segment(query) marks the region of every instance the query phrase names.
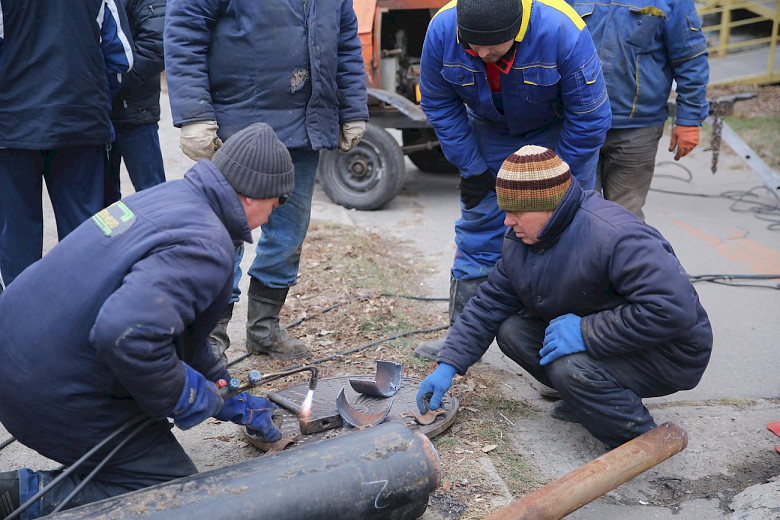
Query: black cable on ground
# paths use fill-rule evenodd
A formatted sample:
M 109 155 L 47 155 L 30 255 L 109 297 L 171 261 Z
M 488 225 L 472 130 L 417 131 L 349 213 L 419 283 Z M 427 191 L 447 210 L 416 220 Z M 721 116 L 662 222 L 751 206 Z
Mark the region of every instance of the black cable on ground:
M 716 194 L 694 193 L 660 189 L 650 187 L 651 191 L 668 194 L 704 198 L 721 198 L 733 201 L 729 209 L 734 212 L 751 213 L 758 219 L 769 223 L 766 228 L 772 231 L 780 231 L 780 198 L 776 192 L 763 185 L 753 187 L 748 190 L 731 190 Z M 653 177 L 663 177 L 690 183 L 693 178 L 691 171 L 684 165 L 671 161 L 660 161 L 655 166 L 672 165 L 681 169 L 686 173 L 687 178 L 683 178 L 672 175 L 655 173 Z M 774 198 L 774 204 L 768 204 L 760 201 L 756 192 L 763 190 Z
M 85 477 L 82 480 L 53 510 L 50 514 L 58 512 L 70 502 L 82 488 L 83 489 L 120 449 L 143 429 L 154 420 L 149 418 L 140 423 L 112 449 L 90 473 Z
M 721 274 L 707 274 L 703 275 L 688 275 L 692 283 L 707 282 L 734 287 L 759 288 L 765 289 L 780 290 L 780 283 L 773 285 L 747 284 L 745 283 L 727 283 L 731 281 L 742 280 L 765 280 L 780 279 L 780 274 L 760 275 Z
M 376 296 L 368 295 L 362 295 L 345 300 L 329 306 L 320 310 L 315 313 L 303 317 L 285 326 L 284 329 L 290 329 L 310 319 L 350 303 L 383 297 L 394 297 L 422 301 L 437 301 L 448 302 L 449 298 L 426 297 L 389 293 L 382 293 Z M 449 325 L 443 325 L 435 328 L 415 330 L 402 333 L 394 336 L 381 339 L 361 347 L 313 361 L 306 364 L 317 364 L 340 357 L 346 356 L 385 342 L 416 334 L 421 334 L 440 331 L 449 328 Z M 245 359 L 251 355 L 250 353 L 245 353 L 232 360 L 227 363 L 227 368 Z M 287 370 L 303 366 L 303 364 L 299 364 L 287 368 Z
M 125 430 L 132 426 L 143 424 L 144 426 L 154 420 L 150 418 L 144 419 L 136 417 L 128 421 L 97 444 L 80 458 L 72 465 L 35 494 L 4 520 L 12 520 L 16 518 L 42 496 L 61 481 L 76 470 L 87 460 L 115 437 L 120 434 Z

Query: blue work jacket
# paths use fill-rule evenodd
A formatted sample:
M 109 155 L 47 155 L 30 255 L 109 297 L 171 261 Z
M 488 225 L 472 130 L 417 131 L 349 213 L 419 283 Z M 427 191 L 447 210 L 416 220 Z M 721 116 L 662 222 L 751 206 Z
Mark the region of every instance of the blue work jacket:
M 24 270 L 0 295 L 0 421 L 19 441 L 50 459 L 69 465 L 132 418 L 150 417 L 161 421 L 145 429 L 118 454 L 116 463 L 154 447 L 156 437 L 169 434 L 168 420 L 184 388 L 185 374 L 182 360 L 213 382 L 229 374 L 207 340 L 228 302 L 232 289 L 236 241 L 252 241 L 245 213 L 236 194 L 213 164 L 203 159 L 180 180 L 170 181 L 125 198 L 84 222 L 40 260 Z
M 510 72 L 501 75 L 501 98 L 504 112 L 497 110 L 488 82 L 486 66 L 482 59 L 468 54 L 457 33 L 456 7 L 457 1 L 453 0 L 439 11 L 430 22 L 425 39 L 421 61 L 421 105 L 433 127 L 447 159 L 458 168 L 464 178 L 479 175 L 489 169 L 485 159 L 481 158 L 469 116 L 496 123 L 496 132 L 509 133 L 531 144 L 534 135 L 556 127 L 561 127 L 559 142 L 554 151 L 570 166 L 575 177 L 593 175 L 583 167 L 600 150 L 611 121 L 610 109 L 600 60 L 584 23 L 566 3 L 522 0 L 523 10 L 521 27 L 515 39 L 517 52 Z
M 676 83 L 676 124 L 686 126 L 700 126 L 708 114 L 709 106 L 706 98 L 709 75 L 707 44 L 702 28 L 702 22 L 692 0 L 666 0 L 568 1 L 585 21 L 604 65 L 604 73 L 612 109 L 614 128 L 632 128 L 662 125 L 667 117 L 667 103 L 674 79 Z
M 504 320 L 517 313 L 547 322 L 568 312 L 582 317 L 581 330 L 587 354 L 597 359 L 619 356 L 635 356 L 642 359 L 667 386 L 680 390 L 694 388 L 701 378 L 710 358 L 713 337 L 710 323 L 695 290 L 668 241 L 654 228 L 640 221 L 626 209 L 613 202 L 604 200 L 597 191 L 583 191 L 575 181 L 538 236 L 539 242 L 527 246 L 509 229 L 504 238 L 501 258 L 487 280 L 481 284 L 448 334 L 437 361 L 453 365 L 462 374 L 485 353 Z
M 164 37 L 166 73 L 174 125 L 178 127 L 193 122 L 215 120 L 219 126 L 218 134 L 224 141 L 238 131 L 256 122 L 264 122 L 272 127 L 281 141 L 289 148 L 334 149 L 338 144 L 339 124 L 347 121 L 368 119 L 366 82 L 356 17 L 351 0 L 263 0 L 168 0 Z
M 109 115 L 111 104 L 111 89 L 119 86 L 122 75 L 130 70 L 133 64 L 132 40 L 125 12 L 116 0 L 82 0 L 75 2 L 32 0 L 3 0 L 0 6 L 0 147 L 34 150 L 54 149 L 69 146 L 109 144 L 114 136 Z

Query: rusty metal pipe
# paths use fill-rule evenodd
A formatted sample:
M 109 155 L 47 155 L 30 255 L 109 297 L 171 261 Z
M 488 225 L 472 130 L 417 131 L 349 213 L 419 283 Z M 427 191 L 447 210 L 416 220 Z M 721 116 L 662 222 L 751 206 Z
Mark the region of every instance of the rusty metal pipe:
M 430 493 L 439 485 L 441 475 L 438 454 L 428 438 L 397 423 L 385 423 L 377 426 L 261 457 L 235 465 L 194 475 L 51 515 L 47 519 L 135 520 L 190 520 L 194 518 L 218 518 L 224 520 L 277 519 L 294 520 L 319 520 L 323 519 L 358 520 L 390 519 L 402 520 L 419 518 L 426 510 Z
M 567 515 L 604 494 L 681 451 L 687 446 L 687 434 L 683 429 L 668 421 L 580 467 L 486 517 L 484 520 L 507 520 L 514 519 L 557 520 Z

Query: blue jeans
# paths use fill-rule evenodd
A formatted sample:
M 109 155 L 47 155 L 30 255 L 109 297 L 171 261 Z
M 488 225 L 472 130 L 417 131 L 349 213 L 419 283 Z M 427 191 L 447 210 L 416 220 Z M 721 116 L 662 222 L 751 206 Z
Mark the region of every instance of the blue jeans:
M 599 359 L 593 358 L 585 352 L 564 356 L 545 366 L 540 365 L 540 355 L 547 323 L 542 320 L 514 315 L 503 322 L 496 337 L 496 342 L 503 353 L 519 365 L 538 381 L 557 390 L 565 402 L 585 428 L 595 437 L 612 448 L 622 444 L 655 427 L 655 422 L 641 399 L 673 394 L 678 390 L 663 383 L 656 370 L 650 354 L 636 353 Z
M 197 468 L 170 431 L 148 451 L 120 464 L 113 464 L 109 461 L 74 497 L 63 509 L 68 509 L 170 481 L 197 473 Z M 77 470 L 64 479 L 30 506 L 21 516 L 21 520 L 27 520 L 50 514 L 81 482 L 86 475 L 100 462 L 100 456 L 95 456 L 87 461 Z M 28 468 L 18 469 L 20 480 L 20 503 L 23 504 L 43 487 L 59 476 L 60 471 L 34 471 Z
M 164 166 L 160 146 L 157 123 L 135 125 L 123 124 L 114 124 L 116 137 L 108 154 L 105 169 L 104 206 L 108 206 L 121 199 L 120 174 L 120 165 L 123 158 L 133 186 L 136 192 L 165 182 Z
M 495 192 L 491 192 L 476 206 L 467 210 L 461 201 L 461 217 L 455 222 L 455 241 L 457 247 L 451 274 L 457 279 L 468 280 L 485 277 L 489 275 L 500 256 L 503 237 L 505 231 L 504 220 L 505 212 L 498 207 Z M 496 175 L 505 159 L 524 145 L 533 144 L 551 149 L 555 149 L 560 136 L 561 127 L 551 128 L 530 137 L 511 136 L 505 125 L 471 117 L 470 119 L 478 144 L 480 154 L 487 164 L 491 172 Z M 593 189 L 598 154 L 594 154 L 586 170 L 592 174 L 579 181 L 584 189 Z
M 319 156 L 319 152 L 307 149 L 289 149 L 295 172 L 295 187 L 289 199 L 281 206 L 273 210 L 267 223 L 261 227 L 261 236 L 256 245 L 256 257 L 247 273 L 267 287 L 278 289 L 292 287 L 297 281 L 302 246 L 307 232 L 310 219 L 312 198 L 314 189 Z M 238 301 L 240 293 L 238 286 L 241 275 L 240 265 L 243 255 L 243 244 L 237 251 L 233 294 L 230 302 Z
M 9 284 L 28 266 L 42 257 L 43 245 L 43 225 L 42 192 L 44 179 L 54 212 L 60 241 L 84 221 L 103 208 L 103 170 L 105 147 L 101 145 L 87 145 L 48 150 L 0 149 L 0 253 L 0 272 L 5 285 Z

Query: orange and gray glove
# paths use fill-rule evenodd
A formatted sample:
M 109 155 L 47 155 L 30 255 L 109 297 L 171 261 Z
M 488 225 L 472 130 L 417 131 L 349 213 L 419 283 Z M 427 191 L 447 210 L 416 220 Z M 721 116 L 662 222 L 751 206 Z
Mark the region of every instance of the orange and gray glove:
M 669 150 L 671 152 L 676 150 L 675 160 L 678 160 L 692 151 L 699 142 L 699 126 L 687 126 L 675 125 L 672 133 Z
M 353 149 L 359 142 L 365 133 L 366 123 L 365 121 L 356 120 L 354 121 L 348 121 L 341 124 L 339 132 L 339 146 L 340 150 L 347 152 Z
M 216 121 L 204 121 L 185 125 L 181 127 L 180 145 L 183 152 L 192 160 L 197 161 L 204 159 L 211 159 L 216 151 L 221 147 L 222 141 L 217 135 L 218 126 Z

